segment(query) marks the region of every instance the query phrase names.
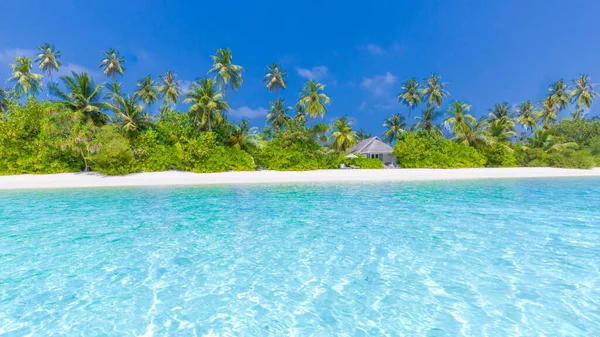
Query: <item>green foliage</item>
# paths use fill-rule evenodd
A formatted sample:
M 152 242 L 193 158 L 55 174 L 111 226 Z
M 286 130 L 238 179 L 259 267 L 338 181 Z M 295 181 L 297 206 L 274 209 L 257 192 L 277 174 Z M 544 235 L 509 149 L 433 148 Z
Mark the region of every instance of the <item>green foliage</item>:
M 518 166 L 529 167 L 545 167 L 549 166 L 546 160 L 548 155 L 540 148 L 532 148 L 521 146 L 516 149 L 514 153 L 515 158 Z
M 272 139 L 256 154 L 255 158 L 259 166 L 271 170 L 294 171 L 300 171 L 330 168 L 335 164 L 335 157 L 322 148 L 315 140 L 315 134 L 309 129 L 302 127 L 294 128 L 290 127 L 283 132 L 278 134 Z
M 552 167 L 566 168 L 589 169 L 594 167 L 596 163 L 593 156 L 589 152 L 585 151 L 580 151 L 569 149 L 565 149 L 565 150 L 554 152 L 548 155 L 547 160 L 548 165 Z
M 378 159 L 370 158 L 364 158 L 363 156 L 359 155 L 358 154 L 358 158 L 352 159 L 351 160 L 350 164 L 355 166 L 361 169 L 384 169 L 384 165 L 382 161 Z
M 562 120 L 557 124 L 551 126 L 549 130 L 551 134 L 565 143 L 574 142 L 583 147 L 589 146 L 591 140 L 600 137 L 600 120 L 591 121 L 583 119 L 578 120 Z
M 212 132 L 202 133 L 198 136 L 190 138 L 182 137 L 177 139 L 163 135 L 155 129 L 148 129 L 141 134 L 135 146 L 135 154 L 138 159 L 141 170 L 147 172 L 168 170 L 172 169 L 177 170 L 199 172 L 215 172 L 253 170 L 256 166 L 251 156 L 247 153 L 239 149 L 218 145 L 216 134 Z
M 474 148 L 466 145 L 456 143 L 430 133 L 421 131 L 416 133 L 412 132 L 407 132 L 403 133 L 394 148 L 394 154 L 402 167 L 407 168 L 458 168 L 483 167 L 487 159 Z
M 116 127 L 111 125 L 102 127 L 97 134 L 97 140 L 100 145 L 99 150 L 90 156 L 91 168 L 103 174 L 112 175 L 120 175 L 130 173 L 136 171 L 136 165 L 129 141 L 120 133 Z
M 517 161 L 511 149 L 504 145 L 499 143 L 494 143 L 493 145 L 481 148 L 480 152 L 486 159 L 486 166 L 491 167 L 517 167 Z
M 62 150 L 62 139 L 55 134 L 55 115 L 63 116 L 65 120 L 70 120 L 69 113 L 62 110 L 54 104 L 47 102 L 41 103 L 30 99 L 25 105 L 11 105 L 6 114 L 0 115 L 0 174 L 11 174 L 34 173 L 42 174 L 64 172 L 74 172 L 83 170 L 83 162 L 75 152 Z
M 559 151 L 554 151 L 547 153 L 538 148 L 531 148 L 523 147 L 518 149 L 514 152 L 519 166 L 534 167 L 553 167 L 566 168 L 589 169 L 597 165 L 597 157 L 589 150 L 563 149 Z

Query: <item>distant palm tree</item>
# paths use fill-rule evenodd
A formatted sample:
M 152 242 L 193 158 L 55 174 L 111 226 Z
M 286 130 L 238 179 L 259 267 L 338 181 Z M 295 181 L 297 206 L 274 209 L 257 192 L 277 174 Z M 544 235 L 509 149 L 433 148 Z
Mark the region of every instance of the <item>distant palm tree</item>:
M 93 80 L 86 72 L 78 73 L 72 72 L 72 76 L 63 76 L 60 78 L 67 89 L 67 92 L 64 92 L 55 85 L 51 86 L 51 90 L 55 96 L 59 98 L 58 103 L 75 112 L 80 113 L 87 119 L 91 119 L 95 125 L 103 125 L 110 121 L 110 117 L 103 112 L 112 108 L 111 104 L 104 101 L 105 98 L 103 92 L 104 84 L 95 85 Z
M 149 125 L 150 121 L 148 115 L 143 110 L 142 106 L 138 104 L 138 97 L 135 95 L 130 95 L 126 97 L 117 97 L 119 104 L 118 103 L 119 109 L 113 106 L 112 109 L 118 117 L 118 120 L 128 138 L 132 139 L 141 131 Z
M 61 65 L 60 59 L 61 55 L 60 51 L 56 50 L 54 46 L 50 44 L 46 43 L 38 47 L 38 54 L 36 60 L 38 64 L 40 70 L 48 75 L 52 82 L 52 70 L 58 71 Z
M 471 106 L 462 102 L 457 101 L 453 101 L 448 108 L 446 112 L 448 116 L 445 121 L 444 124 L 452 130 L 455 135 L 462 134 L 467 132 L 469 128 L 469 123 L 473 123 L 477 120 L 473 116 L 467 113 L 471 110 Z
M 422 117 L 418 117 L 414 118 L 418 121 L 414 126 L 415 129 L 419 129 L 421 128 L 429 132 L 432 132 L 437 134 L 441 134 L 441 130 L 434 123 L 435 119 L 440 116 L 440 112 L 433 107 L 429 107 L 423 111 Z
M 125 69 L 122 65 L 126 62 L 123 56 L 119 56 L 119 51 L 111 48 L 107 51 L 102 53 L 104 57 L 101 62 L 100 68 L 103 68 L 103 72 L 107 78 L 109 77 L 115 80 L 117 74 L 123 76 Z
M 8 108 L 10 104 L 10 97 L 9 93 L 5 90 L 1 88 L 0 89 L 0 113 L 3 113 L 8 110 Z
M 457 133 L 453 140 L 458 143 L 474 147 L 480 147 L 489 145 L 494 142 L 489 136 L 487 129 L 487 122 L 485 118 L 481 117 L 480 119 L 472 121 L 467 122 L 467 127 L 463 132 Z
M 511 108 L 507 103 L 502 103 L 500 104 L 495 104 L 493 108 L 489 111 L 489 118 L 488 129 L 492 137 L 493 137 L 498 141 L 503 143 L 509 141 L 511 137 L 516 136 L 515 122 L 512 115 Z
M 558 113 L 563 110 L 569 105 L 570 101 L 570 89 L 563 79 L 560 80 L 553 83 L 549 86 L 549 95 L 554 102 Z
M 541 104 L 542 108 L 538 114 L 538 118 L 543 120 L 543 128 L 547 130 L 551 123 L 552 125 L 557 118 L 557 112 L 558 108 L 556 107 L 556 103 L 550 94 Z
M 119 98 L 123 97 L 123 93 L 121 88 L 121 84 L 117 82 L 112 82 L 108 84 L 107 89 L 106 98 L 112 101 L 113 105 L 115 105 L 118 109 L 119 102 Z
M 355 145 L 357 141 L 356 132 L 352 130 L 353 121 L 349 121 L 346 116 L 335 119 L 331 128 L 333 132 L 330 138 L 335 149 L 341 152 L 345 152 L 350 149 Z
M 397 113 L 395 114 L 391 114 L 385 121 L 383 125 L 386 129 L 383 136 L 383 140 L 389 144 L 393 144 L 400 136 L 404 132 L 407 125 L 405 121 L 404 117 Z
M 43 75 L 32 73 L 32 60 L 28 57 L 21 56 L 16 58 L 15 63 L 10 65 L 12 72 L 12 76 L 6 81 L 14 84 L 12 89 L 17 98 L 24 94 L 26 97 L 30 95 L 35 96 L 41 89 Z
M 223 120 L 223 112 L 228 110 L 229 106 L 223 99 L 223 93 L 215 87 L 216 83 L 215 79 L 205 78 L 197 80 L 190 86 L 190 90 L 186 95 L 185 103 L 191 103 L 192 105 L 189 109 L 189 113 L 193 119 L 194 123 L 202 129 L 212 130 L 211 124 L 215 123 L 218 124 Z
M 163 105 L 167 107 L 170 103 L 172 106 L 176 106 L 180 95 L 182 94 L 179 81 L 176 80 L 176 73 L 168 71 L 165 75 L 160 77 L 162 84 L 158 88 L 158 92 L 163 98 Z
M 537 107 L 529 101 L 527 101 L 520 104 L 516 109 L 518 115 L 516 119 L 518 123 L 522 125 L 525 130 L 531 131 L 535 129 L 537 125 L 538 113 Z
M 575 120 L 581 118 L 582 112 L 582 106 L 589 110 L 594 99 L 600 96 L 594 89 L 599 84 L 591 83 L 590 77 L 585 74 L 581 74 L 577 79 L 573 80 L 574 87 L 569 94 L 576 102 L 576 110 L 573 112 L 572 117 Z
M 421 89 L 419 88 L 419 84 L 416 79 L 413 78 L 402 84 L 401 89 L 402 91 L 397 95 L 399 102 L 400 102 L 409 108 L 408 120 L 410 120 L 410 114 L 413 110 L 419 106 L 422 100 Z
M 372 137 L 371 134 L 365 131 L 362 128 L 358 130 L 356 134 L 358 142 L 359 141 L 363 141 L 361 140 L 367 139 Z
M 276 98 L 271 104 L 270 110 L 266 117 L 268 124 L 269 122 L 276 131 L 280 131 L 284 128 L 285 123 L 291 119 L 291 116 L 287 114 L 287 111 L 291 110 L 291 107 L 285 107 L 285 99 Z
M 430 77 L 425 79 L 424 89 L 420 92 L 422 97 L 427 103 L 427 110 L 435 106 L 440 109 L 443 99 L 449 95 L 449 92 L 444 87 L 449 83 L 441 81 L 441 76 L 434 73 Z
M 233 90 L 238 90 L 243 81 L 242 72 L 244 70 L 241 66 L 232 64 L 232 54 L 229 48 L 225 49 L 219 48 L 212 57 L 213 63 L 213 67 L 209 70 L 209 74 L 215 73 L 216 82 L 219 88 L 225 90 L 225 100 L 228 101 L 228 89 L 230 85 Z
M 298 104 L 297 103 L 295 107 L 296 113 L 293 119 L 302 124 L 305 124 L 307 120 L 303 105 Z
M 308 80 L 305 84 L 301 91 L 300 96 L 299 105 L 303 106 L 306 115 L 310 116 L 313 119 L 317 117 L 323 117 L 327 110 L 326 105 L 330 103 L 330 98 L 322 92 L 325 90 L 325 85 L 313 80 Z
M 134 93 L 141 98 L 147 107 L 148 107 L 158 100 L 158 88 L 155 82 L 150 75 L 144 77 L 137 82 L 137 89 Z
M 229 145 L 235 148 L 240 149 L 247 151 L 251 148 L 257 146 L 259 139 L 258 127 L 249 127 L 249 120 L 244 118 L 240 121 L 239 125 L 236 125 L 234 131 L 230 135 L 228 139 Z
M 328 137 L 327 135 L 329 131 L 329 125 L 323 122 L 316 122 L 312 129 L 312 133 L 314 134 L 316 140 L 322 143 L 326 143 L 328 141 Z
M 270 66 L 267 66 L 267 71 L 262 82 L 266 82 L 266 86 L 269 91 L 274 91 L 277 95 L 279 89 L 286 89 L 287 84 L 285 78 L 288 74 L 284 71 L 280 69 L 282 68 L 277 64 L 275 63 Z

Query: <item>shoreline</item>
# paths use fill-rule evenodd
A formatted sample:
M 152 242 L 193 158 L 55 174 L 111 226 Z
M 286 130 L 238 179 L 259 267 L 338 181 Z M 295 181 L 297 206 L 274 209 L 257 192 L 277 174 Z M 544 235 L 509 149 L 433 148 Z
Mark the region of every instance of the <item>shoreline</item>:
M 40 175 L 27 174 L 23 175 L 0 176 L 0 190 L 41 189 L 120 187 L 151 186 L 181 186 L 220 185 L 273 184 L 300 183 L 384 182 L 433 181 L 456 180 L 504 179 L 547 178 L 574 177 L 600 177 L 600 168 L 588 170 L 552 168 L 475 168 L 471 169 L 403 169 L 381 170 L 336 170 L 294 171 L 252 171 L 209 173 L 195 173 L 176 171 L 155 172 L 147 173 L 136 173 L 123 176 L 106 176 L 96 173 L 67 173 Z

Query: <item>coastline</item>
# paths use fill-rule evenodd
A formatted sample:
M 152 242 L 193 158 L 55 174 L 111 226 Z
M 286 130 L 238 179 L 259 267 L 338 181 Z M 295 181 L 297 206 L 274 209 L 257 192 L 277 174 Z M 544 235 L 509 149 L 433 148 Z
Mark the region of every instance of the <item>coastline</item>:
M 209 173 L 196 173 L 173 171 L 129 174 L 124 176 L 106 176 L 96 173 L 70 173 L 39 175 L 28 174 L 24 175 L 0 176 L 0 190 L 37 189 L 87 188 L 108 187 L 161 186 L 208 185 L 274 184 L 283 183 L 388 182 L 458 180 L 501 179 L 572 177 L 600 177 L 600 168 L 588 170 L 549 168 L 476 168 L 474 169 L 405 169 L 383 170 L 322 170 L 298 172 L 294 171 L 252 171 Z

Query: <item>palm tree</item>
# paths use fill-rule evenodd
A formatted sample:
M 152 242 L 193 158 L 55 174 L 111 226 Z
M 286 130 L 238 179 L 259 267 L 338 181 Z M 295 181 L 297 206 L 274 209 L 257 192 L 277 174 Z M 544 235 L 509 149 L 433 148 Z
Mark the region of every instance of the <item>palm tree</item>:
M 535 129 L 537 125 L 537 114 L 539 113 L 536 106 L 529 101 L 527 101 L 520 104 L 516 109 L 518 115 L 516 118 L 517 122 L 522 125 L 525 130 L 531 131 Z
M 291 107 L 285 107 L 284 105 L 285 99 L 276 98 L 271 104 L 270 110 L 266 117 L 268 124 L 269 122 L 276 131 L 281 131 L 283 128 L 286 122 L 292 118 L 287 114 L 287 111 L 291 110 Z
M 216 81 L 213 79 L 205 78 L 196 80 L 191 86 L 189 91 L 186 96 L 185 103 L 191 103 L 192 105 L 189 109 L 189 113 L 196 125 L 203 129 L 212 130 L 211 122 L 220 123 L 223 119 L 222 113 L 228 110 L 228 104 L 224 101 L 222 92 L 215 87 Z
M 115 81 L 116 75 L 123 75 L 125 70 L 123 65 L 126 61 L 123 57 L 119 55 L 119 51 L 111 48 L 107 52 L 103 52 L 104 57 L 101 62 L 100 68 L 103 68 L 103 72 L 107 78 L 110 77 Z
M 574 149 L 578 148 L 578 144 L 573 142 L 563 143 L 559 143 L 555 137 L 548 130 L 544 129 L 539 129 L 534 132 L 533 137 L 528 139 L 528 146 L 532 148 L 537 148 L 541 150 L 546 153 L 554 151 L 559 151 L 565 149 Z
M 495 104 L 493 108 L 490 110 L 489 117 L 488 129 L 492 137 L 494 137 L 497 141 L 502 142 L 508 142 L 510 138 L 516 135 L 515 122 L 512 116 L 511 107 L 506 103 L 502 103 L 500 104 Z
M 10 104 L 10 102 L 9 93 L 5 90 L 1 88 L 0 89 L 0 113 L 7 111 Z
M 576 102 L 576 109 L 572 116 L 574 120 L 580 119 L 582 110 L 581 107 L 583 106 L 589 110 L 594 99 L 600 95 L 593 89 L 599 84 L 591 83 L 591 78 L 585 74 L 581 74 L 577 79 L 573 80 L 574 87 L 569 94 Z
M 467 113 L 471 108 L 471 106 L 462 102 L 457 101 L 453 101 L 449 107 L 446 112 L 448 116 L 444 123 L 448 127 L 453 131 L 455 135 L 461 134 L 467 132 L 469 128 L 469 123 L 473 123 L 477 120 L 473 116 Z
M 485 118 L 481 117 L 480 119 L 472 121 L 467 122 L 467 127 L 463 132 L 457 133 L 453 140 L 458 143 L 474 147 L 479 147 L 486 146 L 492 143 L 493 141 L 489 136 L 487 129 L 487 122 Z
M 239 125 L 235 126 L 235 130 L 231 134 L 228 139 L 229 145 L 235 148 L 240 149 L 247 151 L 251 148 L 257 146 L 258 140 L 258 127 L 249 127 L 249 120 L 244 118 L 240 121 Z
M 38 64 L 40 70 L 48 75 L 52 82 L 52 70 L 58 71 L 61 65 L 59 60 L 61 56 L 60 51 L 56 50 L 54 46 L 50 44 L 46 43 L 38 47 L 38 54 L 36 60 Z
M 372 137 L 371 134 L 365 131 L 362 128 L 358 130 L 356 134 L 358 142 L 359 141 L 363 141 L 361 140 L 367 139 Z
M 541 112 L 540 110 L 538 114 L 538 119 L 543 119 L 543 128 L 547 130 L 551 123 L 552 125 L 557 118 L 557 110 L 556 104 L 554 100 L 550 94 L 541 104 L 542 106 Z
M 118 117 L 118 119 L 125 133 L 130 139 L 135 137 L 138 133 L 147 127 L 149 123 L 148 115 L 144 112 L 142 106 L 138 104 L 138 97 L 135 95 L 129 95 L 126 97 L 117 97 L 119 109 L 113 106 L 112 109 Z
M 322 143 L 327 143 L 328 139 L 327 133 L 329 132 L 329 125 L 323 122 L 316 122 L 311 131 L 314 135 L 315 138 Z
M 418 121 L 413 127 L 417 129 L 421 128 L 429 132 L 433 132 L 437 134 L 441 134 L 441 130 L 434 123 L 434 121 L 441 113 L 431 106 L 423 111 L 422 117 L 418 117 L 414 118 Z
M 449 83 L 445 82 L 441 82 L 441 76 L 434 73 L 429 78 L 425 79 L 424 89 L 420 92 L 423 99 L 427 102 L 427 106 L 428 110 L 434 106 L 440 109 L 443 99 L 450 94 L 444 87 Z
M 163 105 L 167 106 L 170 104 L 176 107 L 179 97 L 182 92 L 179 81 L 176 80 L 176 73 L 168 71 L 165 75 L 160 77 L 162 84 L 158 88 L 158 92 L 163 98 Z
M 562 79 L 553 83 L 549 87 L 549 95 L 555 103 L 555 106 L 558 112 L 562 111 L 569 105 L 571 97 L 569 93 L 570 89 L 566 83 Z
M 383 140 L 389 144 L 393 144 L 400 136 L 404 132 L 407 125 L 404 119 L 404 117 L 397 113 L 395 114 L 391 114 L 385 121 L 383 125 L 386 129 L 383 136 Z
M 215 73 L 216 82 L 219 88 L 225 90 L 225 100 L 228 100 L 228 87 L 231 85 L 232 90 L 238 90 L 243 81 L 242 75 L 243 67 L 232 64 L 232 54 L 229 48 L 225 49 L 219 48 L 212 57 L 213 62 L 213 66 L 208 73 Z
M 144 77 L 137 82 L 137 89 L 134 93 L 139 96 L 144 102 L 147 108 L 148 107 L 158 100 L 158 89 L 155 82 L 150 75 Z
M 294 116 L 294 120 L 302 124 L 303 125 L 305 124 L 307 120 L 303 105 L 298 104 L 297 103 L 295 107 L 296 111 L 296 115 Z
M 326 105 L 330 103 L 330 98 L 323 93 L 325 85 L 313 80 L 308 80 L 305 84 L 301 91 L 300 95 L 300 99 L 298 104 L 304 108 L 305 114 L 309 116 L 314 119 L 318 116 L 323 117 L 327 110 Z
M 275 63 L 270 66 L 267 66 L 267 71 L 262 82 L 266 82 L 266 86 L 269 91 L 274 91 L 277 96 L 279 89 L 286 89 L 287 84 L 285 78 L 288 74 L 284 71 L 280 69 L 282 68 L 277 64 Z
M 93 80 L 86 72 L 78 73 L 72 72 L 72 76 L 63 76 L 60 78 L 67 89 L 67 92 L 64 92 L 55 85 L 51 86 L 51 90 L 55 96 L 59 98 L 58 103 L 75 112 L 80 113 L 87 119 L 91 119 L 95 125 L 102 125 L 107 123 L 111 118 L 103 112 L 113 108 L 112 105 L 104 101 L 105 98 L 103 92 L 104 84 L 95 85 Z
M 26 97 L 30 95 L 35 96 L 41 89 L 43 75 L 32 73 L 32 60 L 28 57 L 21 56 L 16 58 L 15 63 L 10 65 L 12 70 L 12 75 L 6 82 L 14 82 L 14 85 L 12 89 L 16 97 L 20 97 L 24 93 Z
M 409 108 L 408 118 L 410 121 L 410 114 L 413 110 L 419 106 L 422 100 L 421 90 L 420 90 L 418 81 L 413 78 L 402 84 L 401 89 L 402 91 L 397 95 L 399 102 L 400 102 Z
M 114 106 L 115 105 L 118 109 L 119 102 L 119 98 L 123 97 L 123 93 L 121 89 L 121 84 L 117 82 L 112 82 L 107 85 L 107 90 L 106 98 L 111 100 Z
M 355 145 L 357 141 L 356 132 L 352 130 L 353 121 L 348 121 L 347 116 L 343 116 L 335 119 L 331 128 L 333 132 L 330 138 L 332 141 L 334 147 L 340 152 L 345 152 L 350 149 Z

